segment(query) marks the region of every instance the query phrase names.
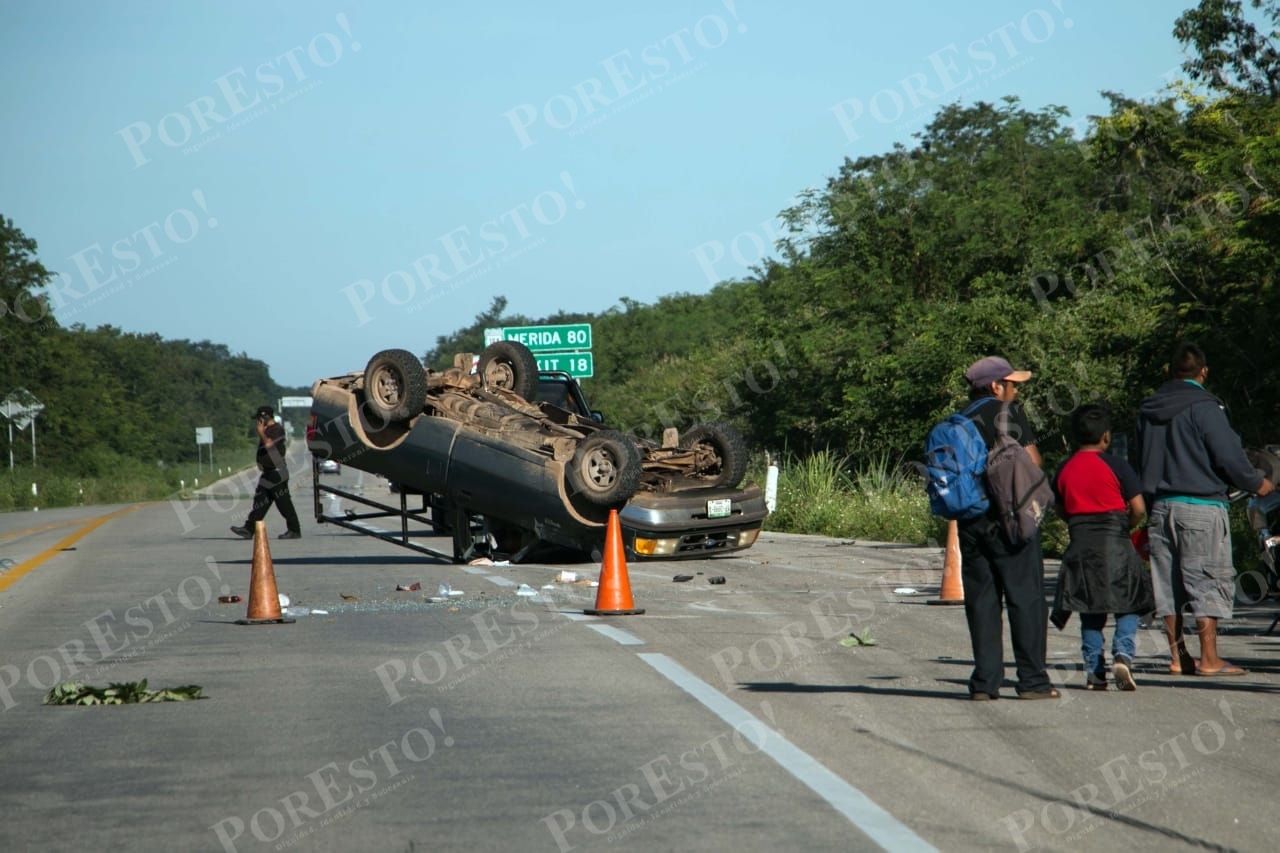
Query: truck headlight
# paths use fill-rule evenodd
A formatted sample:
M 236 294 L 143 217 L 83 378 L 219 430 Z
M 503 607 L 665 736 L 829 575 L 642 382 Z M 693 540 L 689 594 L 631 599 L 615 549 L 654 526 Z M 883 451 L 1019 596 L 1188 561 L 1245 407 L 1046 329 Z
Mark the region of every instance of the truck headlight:
M 670 556 L 675 554 L 679 543 L 679 539 L 651 539 L 637 536 L 634 540 L 633 549 L 637 555 L 646 557 L 663 556 Z

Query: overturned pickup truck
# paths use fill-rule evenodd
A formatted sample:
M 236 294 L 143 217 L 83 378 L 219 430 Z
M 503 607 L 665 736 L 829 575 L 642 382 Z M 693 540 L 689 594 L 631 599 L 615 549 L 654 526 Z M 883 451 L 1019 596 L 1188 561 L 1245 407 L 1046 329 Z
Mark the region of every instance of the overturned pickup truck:
M 385 477 L 399 494 L 398 507 L 315 480 L 315 518 L 434 555 L 464 562 L 478 556 L 502 556 L 516 563 L 547 546 L 572 549 L 600 559 L 610 510 L 617 509 L 627 555 L 632 558 L 673 559 L 711 556 L 742 550 L 754 544 L 768 511 L 760 487 L 743 481 L 748 460 L 744 441 L 730 425 L 716 422 L 695 425 L 682 435 L 669 428 L 660 444 L 610 429 L 588 407 L 576 380 L 563 373 L 540 373 L 534 355 L 520 342 L 501 341 L 488 346 L 477 359 L 469 353 L 456 355 L 454 366 L 442 371 L 427 370 L 413 353 L 393 348 L 374 355 L 364 371 L 316 381 L 307 439 L 313 457 Z M 372 507 L 372 512 L 324 512 L 323 494 Z M 448 554 L 419 541 L 418 536 L 450 536 L 452 547 Z M 392 518 L 398 530 L 386 530 L 369 522 Z

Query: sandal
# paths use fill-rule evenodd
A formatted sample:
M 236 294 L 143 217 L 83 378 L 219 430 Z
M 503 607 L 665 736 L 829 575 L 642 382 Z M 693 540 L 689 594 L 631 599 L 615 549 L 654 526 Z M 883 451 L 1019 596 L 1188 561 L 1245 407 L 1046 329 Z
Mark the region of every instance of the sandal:
M 1248 670 L 1233 664 L 1225 663 L 1220 669 L 1213 671 L 1197 670 L 1196 675 L 1203 677 L 1213 677 L 1242 676 L 1248 674 Z

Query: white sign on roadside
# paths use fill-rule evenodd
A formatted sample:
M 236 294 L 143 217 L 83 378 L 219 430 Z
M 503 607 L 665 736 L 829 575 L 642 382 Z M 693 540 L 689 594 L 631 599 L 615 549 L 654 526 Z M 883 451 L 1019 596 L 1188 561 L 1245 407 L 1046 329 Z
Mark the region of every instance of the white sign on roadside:
M 26 388 L 19 388 L 10 393 L 0 404 L 0 414 L 8 420 L 9 462 L 10 469 L 14 469 L 13 442 L 13 431 L 15 426 L 20 431 L 31 425 L 32 457 L 33 466 L 36 461 L 36 431 L 33 419 L 46 408 Z

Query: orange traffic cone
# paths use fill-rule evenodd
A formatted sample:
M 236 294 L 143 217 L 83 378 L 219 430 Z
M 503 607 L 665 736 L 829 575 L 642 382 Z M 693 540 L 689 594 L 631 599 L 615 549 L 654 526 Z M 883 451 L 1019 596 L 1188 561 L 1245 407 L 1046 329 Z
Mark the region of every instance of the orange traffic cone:
M 956 605 L 964 603 L 964 597 L 961 573 L 961 558 L 958 537 L 958 524 L 954 520 L 949 522 L 940 598 L 928 600 L 929 605 Z
M 585 614 L 598 616 L 611 615 L 637 615 L 645 613 L 644 609 L 636 609 L 632 599 L 619 517 L 616 510 L 610 510 L 600 578 L 595 608 L 583 610 Z
M 254 540 L 252 565 L 247 615 L 245 619 L 237 620 L 237 624 L 248 625 L 282 623 L 294 623 L 296 619 L 284 617 L 282 612 L 269 547 L 269 542 L 265 522 L 257 521 L 254 526 Z

